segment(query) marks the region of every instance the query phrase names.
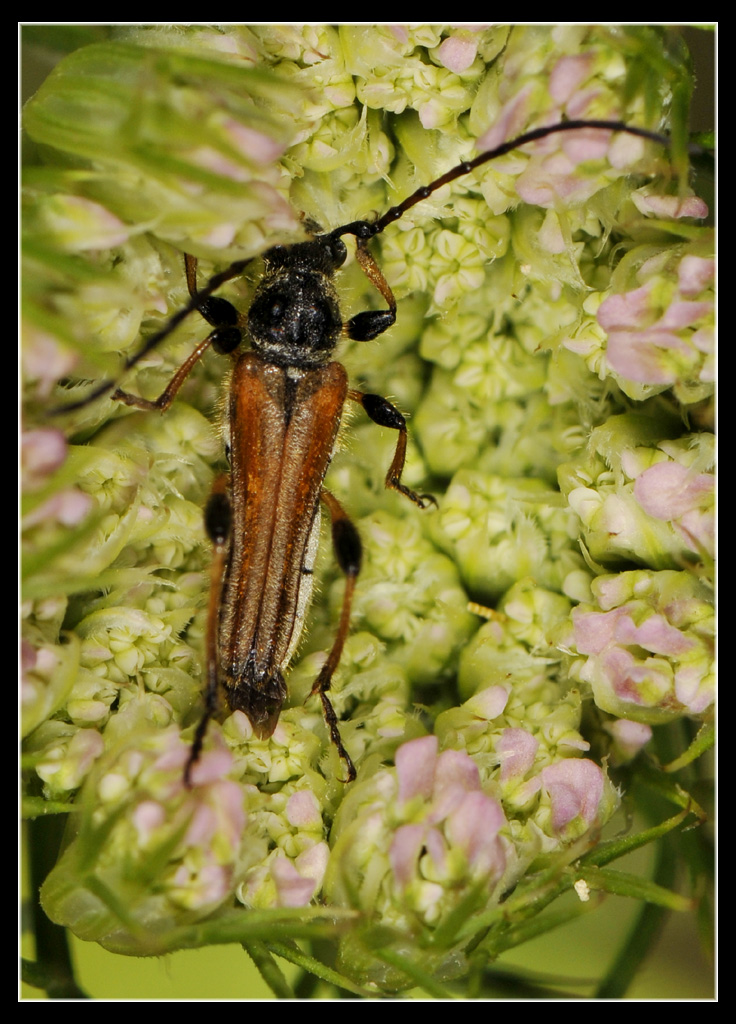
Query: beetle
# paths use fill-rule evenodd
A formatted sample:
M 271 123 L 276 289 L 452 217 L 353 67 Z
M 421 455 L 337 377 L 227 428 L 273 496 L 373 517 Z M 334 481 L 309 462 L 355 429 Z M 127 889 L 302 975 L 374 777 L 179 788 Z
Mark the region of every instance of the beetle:
M 406 418 L 386 398 L 350 388 L 345 368 L 331 357 L 342 336 L 358 342 L 376 339 L 396 322 L 397 303 L 389 285 L 368 248 L 368 242 L 441 187 L 518 148 L 553 134 L 592 128 L 626 133 L 669 146 L 669 140 L 657 133 L 617 121 L 573 120 L 534 129 L 462 163 L 414 192 L 373 221 L 357 220 L 293 245 L 276 245 L 262 254 L 264 271 L 247 313 L 242 314 L 228 301 L 213 294 L 225 283 L 241 276 L 252 260 L 237 260 L 198 289 L 196 258 L 184 256 L 189 301 L 124 364 L 127 371 L 164 340 L 184 318 L 197 310 L 211 328 L 156 399 L 146 400 L 105 381 L 80 402 L 64 407 L 68 412 L 112 391 L 112 398 L 134 408 L 166 412 L 193 367 L 209 347 L 234 359 L 226 403 L 225 445 L 231 472 L 217 478 L 205 511 L 206 530 L 214 549 L 207 626 L 205 708 L 197 727 L 184 772 L 189 786 L 222 685 L 230 709 L 245 712 L 259 738 L 268 738 L 274 731 L 287 695 L 285 674 L 299 640 L 311 593 L 322 503 L 330 514 L 334 551 L 346 582 L 339 623 L 333 645 L 310 693 L 320 698 L 328 731 L 352 782 L 357 772 L 342 741 L 329 690 L 348 634 L 352 599 L 361 565 L 361 537 L 338 500 L 323 486 L 347 400 L 360 404 L 374 423 L 397 431 L 396 449 L 384 483 L 423 509 L 436 501 L 411 489 L 402 482 L 407 444 Z M 344 235 L 354 235 L 358 264 L 383 298 L 388 308 L 359 312 L 343 323 L 334 277 L 347 258 Z M 244 335 L 252 347 L 239 352 Z

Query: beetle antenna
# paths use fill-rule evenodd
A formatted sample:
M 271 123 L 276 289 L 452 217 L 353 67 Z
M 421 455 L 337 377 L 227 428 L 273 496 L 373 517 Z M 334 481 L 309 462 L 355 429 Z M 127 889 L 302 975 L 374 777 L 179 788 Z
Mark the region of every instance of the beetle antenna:
M 361 239 L 368 239 L 382 232 L 414 206 L 427 198 L 445 185 L 469 173 L 488 162 L 501 157 L 529 143 L 559 133 L 589 128 L 620 132 L 650 140 L 669 148 L 672 141 L 670 137 L 656 132 L 617 121 L 583 119 L 563 122 L 533 129 L 480 154 L 470 161 L 463 161 L 429 184 L 419 188 L 397 205 L 389 208 L 376 222 L 356 221 L 335 230 L 332 235 L 352 234 Z M 691 144 L 687 150 L 692 154 L 702 153 L 701 147 Z

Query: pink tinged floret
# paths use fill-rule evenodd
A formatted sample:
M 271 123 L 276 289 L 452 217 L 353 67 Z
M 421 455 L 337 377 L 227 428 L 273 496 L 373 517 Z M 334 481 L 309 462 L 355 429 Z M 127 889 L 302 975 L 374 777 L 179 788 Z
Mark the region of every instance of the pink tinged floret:
M 438 739 L 434 736 L 427 736 L 408 742 L 399 747 L 396 753 L 395 762 L 399 784 L 398 801 L 402 803 L 415 797 L 430 798 L 433 791 L 437 761 Z
M 94 499 L 89 495 L 83 493 L 75 488 L 70 488 L 59 492 L 24 517 L 23 526 L 29 528 L 40 523 L 56 522 L 63 526 L 72 527 L 77 525 L 84 521 L 94 505 Z
M 271 874 L 277 890 L 277 904 L 282 907 L 297 907 L 306 906 L 310 901 L 316 889 L 316 883 L 314 879 L 302 876 L 290 860 L 280 855 L 274 861 L 271 867 Z
M 583 654 L 597 655 L 610 646 L 617 644 L 639 646 L 658 654 L 681 655 L 692 648 L 693 642 L 668 622 L 661 614 L 651 614 L 638 626 L 632 619 L 632 610 L 625 606 L 608 612 L 587 612 L 573 611 L 574 634 L 578 651 Z
M 681 516 L 674 526 L 677 531 L 690 548 L 694 550 L 701 548 L 710 555 L 715 555 L 715 520 L 712 510 L 693 510 Z
M 300 853 L 294 862 L 297 869 L 302 877 L 310 878 L 315 884 L 316 888 L 321 888 L 322 883 L 330 856 L 330 849 L 326 842 L 319 842 Z
M 580 654 L 595 655 L 600 654 L 604 649 L 614 642 L 617 611 L 609 613 L 586 612 L 574 608 L 572 615 L 576 648 Z
M 552 808 L 552 824 L 555 831 L 561 832 L 567 824 L 577 818 L 581 818 L 586 825 L 590 826 L 596 821 L 604 787 L 604 776 L 600 767 L 588 759 L 576 759 L 570 758 L 548 766 L 542 770 L 542 784 L 549 794 Z
M 143 847 L 147 846 L 155 832 L 166 823 L 166 812 L 163 806 L 156 801 L 146 800 L 137 805 L 134 809 L 132 815 L 132 822 L 138 834 L 139 842 Z
M 398 885 L 404 888 L 417 878 L 420 860 L 423 855 L 428 855 L 434 866 L 434 874 L 440 877 L 444 874 L 447 860 L 447 851 L 444 838 L 438 829 L 424 824 L 410 824 L 401 826 L 395 831 L 389 852 L 389 860 L 393 876 Z
M 188 745 L 184 745 L 177 734 L 173 730 L 169 735 L 169 743 L 166 749 L 156 759 L 153 766 L 154 772 L 174 772 L 181 773 L 189 757 L 190 749 Z M 183 783 L 183 777 L 181 781 Z
M 566 115 L 572 119 L 584 119 L 591 116 L 591 108 L 596 102 L 601 94 L 601 87 L 595 82 L 583 89 L 579 89 L 570 99 L 567 104 Z M 612 138 L 611 133 L 609 132 L 607 137 Z
M 189 798 L 194 808 L 185 839 L 188 845 L 209 847 L 216 837 L 234 849 L 238 846 L 247 819 L 243 804 L 243 797 L 240 787 L 229 779 L 217 778 L 204 784 L 193 779 L 195 787 Z
M 715 273 L 715 264 L 713 259 L 687 255 L 681 260 L 678 270 L 678 276 L 680 292 L 687 297 L 693 297 L 698 295 L 708 287 L 714 279 Z
M 631 197 L 638 210 L 645 215 L 650 214 L 663 219 L 678 219 L 686 217 L 701 219 L 708 216 L 708 208 L 706 203 L 696 195 L 687 197 L 647 195 L 639 191 L 634 191 Z
M 280 158 L 287 148 L 284 144 L 261 132 L 255 130 L 234 119 L 226 119 L 222 124 L 230 139 L 236 147 L 248 160 L 264 165 L 269 165 Z
M 620 170 L 628 168 L 637 163 L 644 156 L 645 143 L 643 139 L 622 132 L 614 134 L 608 150 L 608 161 L 613 169 Z
M 714 358 L 715 350 L 715 334 L 712 327 L 705 327 L 697 330 L 691 337 L 690 341 L 698 351 L 702 352 L 706 356 L 699 374 L 700 381 L 707 383 L 712 383 L 715 379 L 715 362 Z
M 677 519 L 696 508 L 711 503 L 714 486 L 714 478 L 709 474 L 694 474 L 685 466 L 676 462 L 662 462 L 652 466 L 641 474 L 636 480 L 634 486 L 634 496 L 644 511 L 655 518 L 662 520 L 670 520 Z
M 398 884 L 403 887 L 407 886 L 413 880 L 420 853 L 424 846 L 427 830 L 426 826 L 418 824 L 408 824 L 399 827 L 394 833 L 389 852 L 389 859 L 393 876 Z
M 672 676 L 667 665 L 656 659 L 649 658 L 640 663 L 628 650 L 614 647 L 603 653 L 595 664 L 594 668 L 598 675 L 620 700 L 637 705 L 653 706 L 661 703 L 671 691 Z
M 235 782 L 228 780 L 222 780 L 212 786 L 210 797 L 217 807 L 220 820 L 219 832 L 223 835 L 232 848 L 236 848 L 239 842 L 246 824 L 247 817 L 243 804 L 243 797 L 241 789 Z
M 124 244 L 128 240 L 130 229 L 112 212 L 98 203 L 80 196 L 66 195 L 63 200 L 59 222 L 59 229 L 62 234 L 69 233 L 71 240 L 68 248 L 76 250 L 110 249 Z M 79 217 L 79 231 L 74 231 L 73 220 Z M 66 220 L 69 226 L 65 232 L 64 225 Z
M 598 190 L 598 184 L 593 180 L 582 177 L 576 173 L 576 162 L 571 161 L 566 153 L 561 151 L 546 158 L 542 161 L 532 161 L 516 182 L 517 193 L 525 202 L 545 208 L 551 207 L 560 199 L 576 199 L 581 202 Z
M 74 758 L 80 778 L 87 774 L 96 759 L 102 755 L 105 745 L 102 735 L 95 728 L 83 728 L 76 733 L 69 745 L 68 751 Z
M 611 132 L 599 129 L 582 129 L 582 130 L 570 133 L 562 139 L 561 146 L 565 155 L 574 166 L 590 161 L 600 161 L 606 157 L 611 140 Z
M 292 794 L 287 803 L 285 811 L 286 818 L 293 827 L 307 829 L 313 829 L 321 827 L 322 823 L 319 804 L 315 795 L 310 790 L 303 790 Z
M 201 905 L 207 905 L 219 903 L 230 893 L 231 874 L 227 867 L 212 863 L 204 866 L 199 873 L 197 880 L 201 895 Z
M 607 297 L 600 305 L 597 312 L 597 322 L 606 331 L 647 326 L 652 321 L 651 284 L 646 284 L 641 287 L 621 294 L 614 294 Z
M 230 871 L 226 868 L 215 863 L 211 863 L 204 866 L 194 874 L 185 863 L 177 869 L 173 879 L 174 884 L 187 892 L 188 899 L 187 904 L 193 907 L 202 907 L 216 904 L 220 902 L 228 895 L 230 888 Z
M 191 781 L 194 786 L 204 786 L 222 779 L 231 770 L 233 762 L 231 753 L 224 747 L 204 751 L 191 770 Z
M 504 710 L 508 702 L 509 692 L 504 686 L 496 685 L 482 690 L 467 701 L 465 707 L 478 717 L 490 721 L 498 717 Z
M 439 47 L 438 54 L 441 64 L 451 71 L 458 74 L 465 71 L 472 65 L 477 53 L 478 41 L 472 39 L 455 36 L 451 36 L 445 39 Z
M 496 747 L 501 763 L 500 779 L 502 783 L 516 776 L 522 776 L 532 767 L 539 744 L 538 740 L 527 731 L 519 728 L 507 728 L 502 732 Z
M 607 360 L 612 368 L 623 377 L 638 383 L 658 384 L 671 384 L 677 382 L 678 372 L 672 361 L 670 352 L 678 352 L 686 356 L 690 354 L 689 345 L 676 335 L 665 331 L 652 329 L 647 331 L 631 332 L 616 331 L 609 334 L 606 353 Z
M 560 58 L 551 71 L 548 86 L 550 95 L 555 102 L 561 105 L 566 104 L 580 87 L 591 75 L 594 59 L 593 54 L 579 54 Z
M 686 636 L 668 622 L 662 615 L 652 614 L 638 626 L 629 616 L 626 609 L 620 609 L 621 613 L 616 622 L 615 638 L 617 643 L 634 646 L 638 646 L 657 654 L 677 656 L 685 653 L 694 646 L 694 641 Z
M 42 428 L 23 432 L 22 438 L 21 461 L 24 485 L 32 488 L 39 485 L 65 461 L 67 450 L 67 443 L 62 431 L 52 428 Z
M 40 651 L 45 649 L 40 649 L 34 648 L 32 644 L 25 639 L 21 640 L 21 667 L 23 673 L 28 673 L 36 671 L 40 660 Z M 58 662 L 55 657 L 51 663 L 51 667 L 55 667 Z
M 480 778 L 477 765 L 465 752 L 447 749 L 438 757 L 431 812 L 428 817 L 429 822 L 443 821 L 467 792 L 480 791 Z
M 38 397 L 42 399 L 47 398 L 58 381 L 70 373 L 80 358 L 77 353 L 63 347 L 54 336 L 33 327 L 24 332 L 26 336 L 22 353 L 22 359 L 25 376 L 30 380 L 38 383 Z
M 223 223 L 214 227 L 202 236 L 202 242 L 215 248 L 224 248 L 232 243 L 235 236 L 235 226 L 230 223 Z
M 388 28 L 391 33 L 395 37 L 397 41 L 403 44 L 408 41 L 408 28 L 404 25 L 397 24 L 393 25 L 389 25 Z
M 532 88 L 530 84 L 521 89 L 513 98 L 506 103 L 494 119 L 494 123 L 484 135 L 479 138 L 476 145 L 479 153 L 492 149 L 521 133 L 524 127 L 529 111 L 531 99 Z
M 660 328 L 674 329 L 679 330 L 692 325 L 711 314 L 714 305 L 710 302 L 697 302 L 681 300 L 672 302 L 666 309 L 656 326 Z
M 706 666 L 699 664 L 697 665 L 687 665 L 679 667 L 675 673 L 675 693 L 678 701 L 694 715 L 702 714 L 713 704 L 714 694 L 712 682 L 709 678 Z
M 613 737 L 619 749 L 628 757 L 633 758 L 652 738 L 652 730 L 649 725 L 625 719 L 618 719 L 608 724 L 607 730 Z
M 442 752 L 437 759 L 437 767 L 434 791 L 436 797 L 445 789 L 457 786 L 469 791 L 480 789 L 480 778 L 478 768 L 472 758 L 462 751 L 449 749 Z
M 217 825 L 217 818 L 214 808 L 204 803 L 198 803 L 191 818 L 185 838 L 185 845 L 190 846 L 203 846 L 208 845 L 216 833 Z
M 505 815 L 497 801 L 481 792 L 468 793 L 449 817 L 445 827 L 446 834 L 451 844 L 458 847 L 464 854 L 470 866 L 479 872 L 487 874 L 492 872 L 497 875 L 502 874 L 505 867 L 505 856 L 503 847 L 498 837 L 498 832 L 506 823 Z
M 715 335 L 713 327 L 704 327 L 699 329 L 691 336 L 691 341 L 699 351 L 708 354 L 713 354 L 715 349 Z

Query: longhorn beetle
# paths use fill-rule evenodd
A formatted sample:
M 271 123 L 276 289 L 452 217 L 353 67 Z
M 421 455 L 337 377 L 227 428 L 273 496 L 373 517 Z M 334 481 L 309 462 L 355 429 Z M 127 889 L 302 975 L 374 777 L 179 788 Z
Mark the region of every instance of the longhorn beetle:
M 124 392 L 109 380 L 99 385 L 86 398 L 59 411 L 70 412 L 113 390 L 112 398 L 138 409 L 166 411 L 189 373 L 208 347 L 235 357 L 227 399 L 226 449 L 231 473 L 217 478 L 205 512 L 205 525 L 214 550 L 207 627 L 205 709 L 197 727 L 185 771 L 187 786 L 202 748 L 208 722 L 216 711 L 219 686 L 223 686 L 230 709 L 244 711 L 260 739 L 274 732 L 287 693 L 284 675 L 300 636 L 311 592 L 322 501 L 331 516 L 333 548 L 346 582 L 337 636 L 310 693 L 320 697 L 329 734 L 346 766 L 348 781 L 355 779 L 355 768 L 339 734 L 337 717 L 327 694 L 348 633 L 351 604 L 362 560 L 359 534 L 337 499 L 324 486 L 346 399 L 359 403 L 375 423 L 398 431 L 395 453 L 385 479 L 386 487 L 399 491 L 421 509 L 436 501 L 431 496 L 416 493 L 402 482 L 408 439 L 405 418 L 387 399 L 350 388 L 345 368 L 331 358 L 341 335 L 356 341 L 372 341 L 395 323 L 397 306 L 393 293 L 368 248 L 368 242 L 441 187 L 518 148 L 556 133 L 594 128 L 637 136 L 668 146 L 670 140 L 654 132 L 615 121 L 573 120 L 531 130 L 451 169 L 372 221 L 357 220 L 293 245 L 276 245 L 263 253 L 264 272 L 247 313 L 242 314 L 228 301 L 213 295 L 223 284 L 241 275 L 252 259 L 237 260 L 198 289 L 196 258 L 184 256 L 189 300 L 124 366 L 127 371 L 167 337 L 181 321 L 196 309 L 211 328 L 155 401 Z M 387 309 L 359 312 L 343 324 L 333 278 L 347 257 L 343 235 L 354 235 L 359 265 L 386 302 Z M 244 335 L 248 336 L 252 348 L 236 353 Z

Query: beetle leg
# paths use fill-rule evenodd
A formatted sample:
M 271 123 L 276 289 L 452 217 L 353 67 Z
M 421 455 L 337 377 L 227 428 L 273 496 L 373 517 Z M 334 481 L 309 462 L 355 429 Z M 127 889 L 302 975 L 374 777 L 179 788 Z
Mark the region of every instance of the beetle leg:
M 169 408 L 181 387 L 191 371 L 210 345 L 220 354 L 232 352 L 240 343 L 242 335 L 238 325 L 238 313 L 229 301 L 216 297 L 208 296 L 203 298 L 196 308 L 204 318 L 214 329 L 194 350 L 176 372 L 163 392 L 156 399 L 150 400 L 131 394 L 120 389 L 114 391 L 112 398 L 129 406 L 145 410 L 165 412 Z M 188 290 L 193 301 L 198 297 L 196 286 L 196 258 L 185 254 L 185 265 Z
M 399 491 L 422 509 L 433 503 L 437 507 L 437 501 L 432 495 L 418 494 L 402 483 L 401 478 L 405 463 L 408 436 L 405 417 L 389 402 L 381 396 L 351 389 L 347 392 L 349 398 L 359 403 L 374 422 L 381 426 L 397 430 L 399 434 L 393 459 L 385 479 L 385 487 Z
M 349 630 L 351 606 L 357 578 L 361 567 L 362 547 L 358 531 L 336 498 L 329 491 L 322 489 L 321 498 L 331 515 L 333 545 L 338 563 L 346 578 L 343 600 L 338 630 L 333 646 L 312 688 L 310 696 L 319 695 L 322 702 L 325 719 L 331 739 L 347 769 L 349 782 L 356 778 L 356 770 L 340 736 L 336 713 L 327 695 L 334 672 L 338 666 Z
M 372 340 L 385 331 L 395 323 L 397 306 L 395 298 L 380 268 L 367 247 L 367 241 L 358 237 L 356 247 L 356 257 L 363 271 L 388 304 L 388 310 L 372 310 L 359 313 L 352 317 L 345 326 L 345 332 L 350 339 L 358 341 Z
M 222 586 L 229 546 L 231 527 L 231 507 L 228 493 L 229 477 L 222 473 L 215 481 L 205 511 L 205 528 L 213 544 L 213 556 L 208 607 L 208 618 L 206 638 L 206 686 L 204 698 L 205 708 L 197 726 L 184 773 L 184 780 L 187 788 L 191 788 L 192 782 L 191 773 L 200 756 L 208 724 L 217 710 L 219 686 L 218 628 Z

